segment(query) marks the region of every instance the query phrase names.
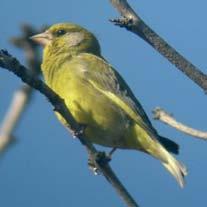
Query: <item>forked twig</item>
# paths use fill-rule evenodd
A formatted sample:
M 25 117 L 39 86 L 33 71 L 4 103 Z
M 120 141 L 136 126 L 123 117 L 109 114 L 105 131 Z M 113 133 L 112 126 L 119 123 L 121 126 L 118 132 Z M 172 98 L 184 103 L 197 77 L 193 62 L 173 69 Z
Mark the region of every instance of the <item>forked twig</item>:
M 128 30 L 134 33 L 140 37 L 144 40 L 167 59 L 174 65 L 182 72 L 186 75 L 206 92 L 207 92 L 207 75 L 205 74 L 180 54 L 172 47 L 162 38 L 151 29 L 135 12 L 130 6 L 127 1 L 128 0 L 110 0 L 110 1 L 115 8 L 119 11 L 122 17 L 120 18 L 111 20 L 114 24 L 120 26 L 120 27 L 124 27 Z

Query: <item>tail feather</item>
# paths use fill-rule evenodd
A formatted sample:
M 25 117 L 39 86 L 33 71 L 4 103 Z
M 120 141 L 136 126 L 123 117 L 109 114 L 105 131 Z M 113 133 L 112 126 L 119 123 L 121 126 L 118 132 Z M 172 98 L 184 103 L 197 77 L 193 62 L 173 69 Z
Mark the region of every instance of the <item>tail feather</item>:
M 156 135 L 145 133 L 147 132 L 138 125 L 137 124 L 135 130 L 136 128 L 137 134 L 137 145 L 137 149 L 145 152 L 160 160 L 163 165 L 175 178 L 181 187 L 184 187 L 184 178 L 187 174 L 187 170 L 185 166 L 174 158 L 172 154 L 169 153 L 172 151 L 178 151 L 178 145 L 172 141 L 166 138 L 158 137 Z M 169 147 L 171 147 L 171 151 L 169 150 L 168 152 Z M 139 132 L 141 131 L 142 133 Z
M 170 152 L 175 154 L 179 154 L 179 145 L 175 142 L 165 137 L 159 136 L 158 139 L 161 144 Z
M 185 166 L 174 158 L 173 156 L 169 154 L 170 156 L 168 158 L 168 163 L 164 163 L 164 162 L 162 163 L 165 168 L 173 175 L 181 187 L 182 188 L 184 187 L 185 183 L 184 177 L 187 175 L 187 170 Z
M 168 152 L 161 144 L 157 143 L 159 146 L 159 156 L 161 156 L 165 158 L 165 161 L 163 162 L 164 159 L 161 160 L 161 161 L 163 165 L 175 178 L 181 187 L 183 188 L 185 183 L 184 178 L 187 174 L 187 169 L 182 163 L 175 159 L 175 157 Z

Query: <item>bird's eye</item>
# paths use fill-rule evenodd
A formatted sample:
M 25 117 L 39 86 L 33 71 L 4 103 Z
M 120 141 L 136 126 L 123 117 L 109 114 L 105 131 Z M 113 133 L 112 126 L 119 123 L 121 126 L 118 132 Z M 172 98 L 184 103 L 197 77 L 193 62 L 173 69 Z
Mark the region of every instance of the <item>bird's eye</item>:
M 59 30 L 58 31 L 57 29 L 56 34 L 58 37 L 63 35 L 66 34 L 66 31 L 62 29 Z

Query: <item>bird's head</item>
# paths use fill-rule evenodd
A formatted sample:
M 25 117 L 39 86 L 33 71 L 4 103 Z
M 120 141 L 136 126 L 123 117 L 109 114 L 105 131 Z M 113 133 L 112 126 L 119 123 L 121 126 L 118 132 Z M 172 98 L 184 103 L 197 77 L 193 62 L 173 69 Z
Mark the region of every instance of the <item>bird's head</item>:
M 50 27 L 49 29 L 42 33 L 32 36 L 31 39 L 43 46 L 45 49 L 51 53 L 57 54 L 68 53 L 74 55 L 72 54 L 77 54 L 83 52 L 92 53 L 98 55 L 100 55 L 100 47 L 98 41 L 94 35 L 90 32 L 78 25 L 70 23 L 59 23 L 61 24 L 56 24 Z

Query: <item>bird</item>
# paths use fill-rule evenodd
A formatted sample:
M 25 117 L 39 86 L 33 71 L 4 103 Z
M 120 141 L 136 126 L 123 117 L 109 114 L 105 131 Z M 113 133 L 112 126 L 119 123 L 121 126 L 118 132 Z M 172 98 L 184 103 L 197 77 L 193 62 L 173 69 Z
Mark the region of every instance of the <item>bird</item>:
M 187 170 L 185 166 L 174 157 L 171 153 L 178 154 L 179 148 L 178 144 L 167 138 L 160 136 L 157 131 L 152 125 L 146 113 L 128 85 L 118 72 L 102 55 L 100 45 L 95 35 L 83 27 L 73 23 L 66 22 L 52 25 L 47 30 L 42 33 L 32 36 L 31 39 L 43 47 L 43 60 L 41 66 L 42 73 L 46 84 L 64 100 L 67 107 L 76 121 L 85 126 L 84 133 L 84 138 L 92 143 L 115 149 L 131 149 L 143 152 L 161 161 L 162 164 L 174 177 L 182 188 L 185 183 L 184 178 L 187 174 Z M 64 118 L 56 112 L 57 117 L 63 125 L 68 126 Z

